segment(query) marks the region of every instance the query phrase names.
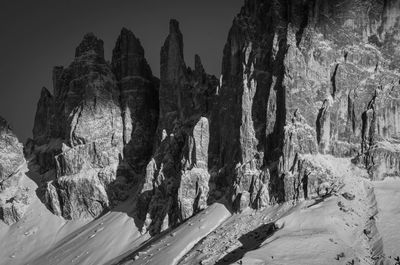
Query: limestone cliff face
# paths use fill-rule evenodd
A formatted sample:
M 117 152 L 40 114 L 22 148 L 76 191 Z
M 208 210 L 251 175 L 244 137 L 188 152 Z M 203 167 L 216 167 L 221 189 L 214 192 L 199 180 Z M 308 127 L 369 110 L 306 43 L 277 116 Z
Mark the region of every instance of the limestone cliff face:
M 120 167 L 125 170 L 124 174 L 134 178 L 135 182 L 143 179 L 144 171 L 152 153 L 155 134 L 157 126 L 159 111 L 158 93 L 159 81 L 153 74 L 144 56 L 144 50 L 140 42 L 131 31 L 123 28 L 113 51 L 112 64 L 112 68 L 117 80 L 120 93 L 120 103 L 123 125 L 124 164 Z
M 186 67 L 183 56 L 183 38 L 177 21 L 171 20 L 169 34 L 161 51 L 160 109 L 155 153 L 147 167 L 144 183 L 138 204 L 139 216 L 143 221 L 143 231 L 149 230 L 153 234 L 176 224 L 190 217 L 198 211 L 206 207 L 209 192 L 208 149 L 210 138 L 210 122 L 211 108 L 218 82 L 216 78 L 206 74 L 198 56 L 195 57 L 195 70 Z
M 239 14 L 234 19 L 223 54 L 222 74 L 219 80 L 205 72 L 200 57 L 196 55 L 194 69 L 187 67 L 184 60 L 183 37 L 177 21 L 171 19 L 169 34 L 161 50 L 161 80 L 155 78 L 144 57 L 144 50 L 135 35 L 127 29 L 122 30 L 114 49 L 111 64 L 105 62 L 102 41 L 91 34 L 86 35 L 76 50 L 76 58 L 68 68 L 54 68 L 54 94 L 43 89 L 35 121 L 33 145 L 33 153 L 45 180 L 45 198 L 52 211 L 67 218 L 92 217 L 131 195 L 137 195 L 137 217 L 144 231 L 155 233 L 180 223 L 219 198 L 225 197 L 235 210 L 265 207 L 271 204 L 310 197 L 321 192 L 322 176 L 330 176 L 309 158 L 319 153 L 352 158 L 357 165 L 366 167 L 374 180 L 399 174 L 400 157 L 399 136 L 400 132 L 399 99 L 399 40 L 400 2 L 392 0 L 381 1 L 313 0 L 296 1 L 280 0 L 246 0 Z
M 398 58 L 394 55 L 399 47 L 398 43 L 399 3 L 395 1 L 278 1 L 248 0 L 233 23 L 224 52 L 221 94 L 219 114 L 225 125 L 220 127 L 220 167 L 228 169 L 220 176 L 233 186 L 232 198 L 238 207 L 292 199 L 302 195 L 297 191 L 304 176 L 293 171 L 301 154 L 321 152 L 341 156 L 359 156 L 370 170 L 372 178 L 378 173 L 373 168 L 383 166 L 397 172 L 397 154 L 393 154 L 393 150 L 381 148 L 377 152 L 376 142 L 388 142 L 395 146 L 398 135 L 397 115 L 399 83 Z M 267 186 L 269 192 L 263 191 Z
M 39 163 L 43 171 L 54 170 L 54 179 L 47 184 L 45 198 L 52 211 L 69 219 L 99 215 L 110 203 L 106 187 L 116 180 L 116 173 L 123 147 L 122 136 L 122 120 L 119 105 L 119 92 L 115 78 L 109 66 L 104 59 L 103 42 L 92 34 L 87 34 L 76 49 L 75 59 L 68 68 L 56 67 L 53 72 L 54 88 L 52 104 L 47 93 L 42 93 L 37 114 L 35 121 L 46 119 L 49 115 L 47 111 L 41 112 L 40 102 L 50 104 L 43 107 L 52 110 L 48 134 L 48 142 L 42 145 L 38 138 L 34 138 L 35 143 L 40 146 L 38 150 Z M 35 128 L 40 127 L 36 122 Z M 47 159 L 40 159 L 43 155 Z
M 23 176 L 22 168 L 25 164 L 25 159 L 23 153 L 23 147 L 11 129 L 8 123 L 0 116 L 0 219 L 7 224 L 10 225 L 20 220 L 23 216 L 30 202 L 30 197 L 29 190 L 25 189 L 21 184 Z
M 130 194 L 130 189 L 135 180 L 134 175 L 143 171 L 150 155 L 158 113 L 157 80 L 153 77 L 144 57 L 143 49 L 132 33 L 124 28 L 116 44 L 112 65 L 106 62 L 104 58 L 103 42 L 92 34 L 87 34 L 76 49 L 74 60 L 68 68 L 56 67 L 53 72 L 54 90 L 53 96 L 46 90 L 42 91 L 35 120 L 33 153 L 45 179 L 44 187 L 44 200 L 53 212 L 68 219 L 95 217 L 118 201 L 126 199 Z
M 37 105 L 37 113 L 35 117 L 33 132 L 33 138 L 36 143 L 40 145 L 48 141 L 50 133 L 50 125 L 49 121 L 52 117 L 52 109 L 54 106 L 53 101 L 53 97 L 47 88 L 43 87 L 41 93 L 39 101 Z

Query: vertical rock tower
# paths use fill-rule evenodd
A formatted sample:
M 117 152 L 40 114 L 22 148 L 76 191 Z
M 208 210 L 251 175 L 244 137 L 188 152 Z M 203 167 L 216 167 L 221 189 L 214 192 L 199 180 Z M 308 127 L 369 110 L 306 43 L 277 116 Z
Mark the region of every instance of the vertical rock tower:
M 199 56 L 195 56 L 195 70 L 186 67 L 183 55 L 183 39 L 177 20 L 171 20 L 169 34 L 161 50 L 160 110 L 160 114 L 157 132 L 156 150 L 146 170 L 145 181 L 138 204 L 139 216 L 144 221 L 143 226 L 144 231 L 148 230 L 152 233 L 156 233 L 180 222 L 190 217 L 198 211 L 206 207 L 209 192 L 208 151 L 210 136 L 210 121 L 211 109 L 216 91 L 218 82 L 216 78 L 205 73 Z
M 126 199 L 131 193 L 132 184 L 138 181 L 135 176 L 143 171 L 151 153 L 156 124 L 158 117 L 158 98 L 157 91 L 158 81 L 153 76 L 144 57 L 144 53 L 140 43 L 130 31 L 123 29 L 114 50 L 112 64 L 107 63 L 104 58 L 103 42 L 92 34 L 87 34 L 76 49 L 75 59 L 68 68 L 56 67 L 53 72 L 54 88 L 53 96 L 44 88 L 40 99 L 34 125 L 33 153 L 46 181 L 44 198 L 51 211 L 68 219 L 96 217 L 115 203 Z

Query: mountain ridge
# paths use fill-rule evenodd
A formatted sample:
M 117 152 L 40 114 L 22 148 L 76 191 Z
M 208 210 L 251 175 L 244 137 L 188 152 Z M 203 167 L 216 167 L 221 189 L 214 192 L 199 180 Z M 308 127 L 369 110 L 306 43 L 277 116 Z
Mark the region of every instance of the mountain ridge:
M 67 67 L 58 66 L 53 69 L 53 94 L 43 87 L 36 112 L 33 136 L 25 145 L 26 162 L 22 154 L 22 147 L 8 129 L 4 129 L 6 137 L 12 137 L 12 145 L 5 140 L 0 141 L 20 157 L 20 163 L 14 163 L 11 157 L 1 157 L 1 176 L 16 171 L 16 167 L 26 163 L 31 174 L 36 174 L 37 196 L 53 214 L 71 222 L 82 220 L 99 220 L 128 200 L 133 203 L 127 213 L 136 225 L 135 236 L 144 235 L 157 238 L 163 232 L 182 229 L 183 225 L 206 211 L 211 206 L 221 202 L 231 212 L 214 221 L 217 225 L 191 243 L 192 248 L 233 213 L 242 213 L 306 201 L 321 201 L 331 212 L 331 197 L 339 196 L 346 185 L 356 187 L 354 183 L 343 179 L 325 160 L 347 159 L 345 174 L 355 171 L 365 189 L 353 191 L 367 200 L 371 197 L 366 178 L 376 181 L 399 176 L 400 155 L 399 72 L 399 61 L 395 55 L 399 50 L 400 2 L 394 0 L 378 1 L 310 0 L 306 1 L 264 0 L 246 0 L 243 7 L 234 20 L 223 53 L 221 78 L 206 73 L 199 56 L 195 55 L 194 69 L 187 67 L 183 56 L 184 40 L 177 20 L 170 20 L 169 34 L 160 51 L 160 79 L 154 76 L 147 62 L 139 39 L 128 29 L 122 28 L 113 50 L 111 62 L 105 60 L 103 42 L 92 33 L 86 34 L 76 49 L 74 61 Z M 9 210 L 2 205 L 2 220 L 11 225 L 21 219 L 25 211 Z M 24 201 L 20 209 L 28 209 L 32 195 L 14 195 L 15 202 Z M 361 216 L 374 220 L 376 213 L 365 213 L 370 205 L 358 205 Z M 384 261 L 383 247 L 378 247 L 377 252 L 367 259 Z M 137 252 L 133 252 L 123 264 L 135 264 Z M 170 264 L 177 264 L 186 253 L 190 257 L 189 249 Z M 379 233 L 374 233 L 373 240 L 379 240 Z M 18 201 L 19 196 L 29 199 Z M 355 227 L 353 233 L 361 232 Z

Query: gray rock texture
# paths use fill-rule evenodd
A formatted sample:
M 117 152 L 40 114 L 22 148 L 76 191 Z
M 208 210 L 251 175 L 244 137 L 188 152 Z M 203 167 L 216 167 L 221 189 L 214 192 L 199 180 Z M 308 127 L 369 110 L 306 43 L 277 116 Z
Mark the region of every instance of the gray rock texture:
M 288 191 L 287 183 L 291 182 L 290 171 L 302 154 L 318 152 L 338 156 L 358 156 L 369 170 L 372 178 L 382 178 L 382 174 L 376 170 L 386 166 L 385 172 L 396 172 L 397 157 L 396 148 L 384 148 L 376 143 L 384 142 L 397 147 L 397 113 L 399 84 L 398 59 L 395 55 L 398 50 L 399 1 L 283 1 L 247 0 L 239 15 L 234 20 L 224 52 L 222 78 L 222 85 L 220 89 L 219 116 L 224 123 L 219 128 L 220 145 L 218 152 L 220 156 L 218 168 L 225 168 L 218 177 L 233 187 L 232 199 L 238 207 L 255 204 L 250 198 L 265 194 L 261 201 L 280 202 L 293 198 L 293 191 Z M 268 193 L 258 190 L 265 185 L 269 189 Z M 250 184 L 261 181 L 263 185 L 257 185 L 256 189 Z
M 206 74 L 200 60 L 199 56 L 195 56 L 195 70 L 186 67 L 183 56 L 183 38 L 177 21 L 171 19 L 169 34 L 161 50 L 160 107 L 160 114 L 157 132 L 157 140 L 155 146 L 155 152 L 150 162 L 147 166 L 144 185 L 139 198 L 139 216 L 143 221 L 143 231 L 148 231 L 155 233 L 175 225 L 191 216 L 198 211 L 204 209 L 207 205 L 210 175 L 208 169 L 210 134 L 210 124 L 211 108 L 217 88 L 218 80 L 214 77 Z
M 10 225 L 18 221 L 22 218 L 28 207 L 31 200 L 29 190 L 23 188 L 21 184 L 24 175 L 22 169 L 26 163 L 23 152 L 23 147 L 11 129 L 8 123 L 0 116 L 0 220 L 9 225 Z
M 53 73 L 54 95 L 44 89 L 39 100 L 34 129 L 34 147 L 32 152 L 36 161 L 40 166 L 40 173 L 51 177 L 42 185 L 44 201 L 54 213 L 69 219 L 96 217 L 119 201 L 125 200 L 130 194 L 130 190 L 135 180 L 135 174 L 140 174 L 145 168 L 151 153 L 158 113 L 157 79 L 153 77 L 144 57 L 144 53 L 139 41 L 128 30 L 123 29 L 115 47 L 112 64 L 107 63 L 104 58 L 103 41 L 88 33 L 76 49 L 74 61 L 66 68 L 55 67 Z
M 0 151 L 1 149 L 0 156 L 0 181 L 2 182 L 6 180 L 11 176 L 18 171 L 18 169 L 25 161 L 23 153 L 23 146 L 18 140 L 16 136 L 12 131 L 10 126 L 4 118 L 0 117 Z
M 183 37 L 176 20 L 170 20 L 169 34 L 161 50 L 161 79 L 154 77 L 144 55 L 144 50 L 135 35 L 123 28 L 113 51 L 111 64 L 104 60 L 103 42 L 91 34 L 86 35 L 76 50 L 76 57 L 70 66 L 53 68 L 54 95 L 43 89 L 36 116 L 33 139 L 25 150 L 33 154 L 44 176 L 50 176 L 43 185 L 45 202 L 53 212 L 66 218 L 93 217 L 131 195 L 137 195 L 137 218 L 143 231 L 153 234 L 178 224 L 224 196 L 237 212 L 249 207 L 256 209 L 277 203 L 316 196 L 325 196 L 332 191 L 326 184 L 336 187 L 341 183 L 330 183 L 332 172 L 314 163 L 311 157 L 319 154 L 353 158 L 355 164 L 367 169 L 372 180 L 398 175 L 400 170 L 399 57 L 400 2 L 392 0 L 380 1 L 337 0 L 329 1 L 247 0 L 234 20 L 223 53 L 222 74 L 219 80 L 205 72 L 199 56 L 195 56 L 194 70 L 186 66 L 183 54 Z
M 136 181 L 143 179 L 144 170 L 152 154 L 155 134 L 157 126 L 159 111 L 158 93 L 159 81 L 153 74 L 144 56 L 144 50 L 140 42 L 132 32 L 123 28 L 113 51 L 112 68 L 118 82 L 118 86 L 120 91 L 120 104 L 123 123 L 124 167 L 128 175 L 133 176 Z

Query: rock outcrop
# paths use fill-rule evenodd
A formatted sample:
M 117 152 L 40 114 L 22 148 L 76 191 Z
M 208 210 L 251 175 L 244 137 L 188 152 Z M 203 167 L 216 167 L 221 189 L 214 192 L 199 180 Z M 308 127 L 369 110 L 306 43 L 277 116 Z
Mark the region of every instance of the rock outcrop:
M 120 166 L 127 172 L 124 174 L 133 177 L 136 182 L 142 180 L 145 168 L 152 154 L 155 134 L 157 126 L 159 111 L 158 93 L 159 81 L 153 74 L 144 56 L 144 50 L 140 42 L 131 31 L 123 28 L 113 51 L 112 64 L 112 68 L 117 80 L 120 93 L 120 105 L 122 114 L 123 126 L 124 164 Z
M 318 152 L 338 156 L 361 157 L 373 177 L 379 165 L 370 166 L 378 160 L 391 168 L 396 168 L 396 157 L 390 149 L 384 149 L 391 155 L 376 151 L 375 143 L 383 140 L 393 146 L 397 137 L 397 113 L 399 84 L 398 59 L 395 55 L 398 48 L 399 3 L 395 1 L 327 1 L 277 1 L 247 0 L 239 15 L 234 20 L 224 52 L 219 115 L 223 123 L 218 133 L 221 140 L 219 148 L 219 168 L 225 168 L 219 176 L 232 186 L 232 199 L 238 208 L 255 204 L 252 199 L 263 194 L 264 198 L 256 199 L 265 202 L 281 202 L 290 199 L 293 192 L 288 190 L 288 183 L 292 183 L 291 170 L 303 154 Z M 264 192 L 260 187 L 268 187 L 268 192 Z M 301 116 L 301 122 L 292 122 Z
M 103 42 L 92 34 L 87 34 L 76 50 L 74 62 L 68 67 L 64 69 L 60 67 L 54 69 L 54 103 L 48 139 L 52 142 L 59 138 L 58 144 L 54 146 L 55 152 L 46 152 L 54 162 L 55 179 L 47 185 L 46 199 L 54 212 L 70 219 L 91 216 L 96 217 L 111 204 L 108 195 L 108 189 L 111 184 L 116 181 L 116 174 L 119 164 L 123 146 L 122 139 L 122 130 L 123 126 L 119 104 L 119 93 L 116 81 L 110 67 L 104 59 Z M 45 168 L 54 165 L 45 162 L 48 165 L 40 165 Z M 42 114 L 38 112 L 38 117 Z
M 399 74 L 399 32 L 400 2 L 391 0 L 383 1 L 327 1 L 247 0 L 234 20 L 224 51 L 220 80 L 204 72 L 200 57 L 196 55 L 194 69 L 187 67 L 184 60 L 183 37 L 177 21 L 171 19 L 169 34 L 161 50 L 161 80 L 155 78 L 144 56 L 144 50 L 135 35 L 127 29 L 122 30 L 114 49 L 111 65 L 105 61 L 102 41 L 89 33 L 77 48 L 75 61 L 68 68 L 56 67 L 53 72 L 54 94 L 43 89 L 35 122 L 32 151 L 45 179 L 45 201 L 54 212 L 67 218 L 94 217 L 118 201 L 126 199 L 130 195 L 138 195 L 136 206 L 143 230 L 155 233 L 182 222 L 214 201 L 224 196 L 239 211 L 247 207 L 259 208 L 287 201 L 324 195 L 323 180 L 316 175 L 329 177 L 330 173 L 312 163 L 310 157 L 320 154 L 353 158 L 355 163 L 367 168 L 372 180 L 398 174 L 400 162 Z
M 43 87 L 41 93 L 39 101 L 37 105 L 37 109 L 35 117 L 33 132 L 33 138 L 37 145 L 41 145 L 47 142 L 49 138 L 50 134 L 50 125 L 49 121 L 52 117 L 52 109 L 54 106 L 53 101 L 53 97 L 47 88 Z
M 23 216 L 31 200 L 31 197 L 29 193 L 29 189 L 25 189 L 21 184 L 24 176 L 23 168 L 26 164 L 23 152 L 23 147 L 11 129 L 8 123 L 0 116 L 0 219 L 7 224 L 10 225 L 20 220 Z
M 34 126 L 33 153 L 46 181 L 43 185 L 45 202 L 54 213 L 69 219 L 96 217 L 115 203 L 127 199 L 135 179 L 135 175 L 143 171 L 150 155 L 158 114 L 157 80 L 153 77 L 144 57 L 143 49 L 132 33 L 124 28 L 119 38 L 114 53 L 112 66 L 104 60 L 103 41 L 88 33 L 76 49 L 74 61 L 67 68 L 55 67 L 53 73 L 54 95 L 44 89 L 40 98 Z
M 186 67 L 183 56 L 183 38 L 177 21 L 171 20 L 169 34 L 161 51 L 160 112 L 157 133 L 156 151 L 147 167 L 145 181 L 138 204 L 139 210 L 139 216 L 143 221 L 143 232 L 148 230 L 153 234 L 172 226 L 190 217 L 199 210 L 204 209 L 207 205 L 210 175 L 208 171 L 208 150 L 210 139 L 210 126 L 211 109 L 217 89 L 218 81 L 215 77 L 206 74 L 200 60 L 199 56 L 195 56 L 195 70 Z

